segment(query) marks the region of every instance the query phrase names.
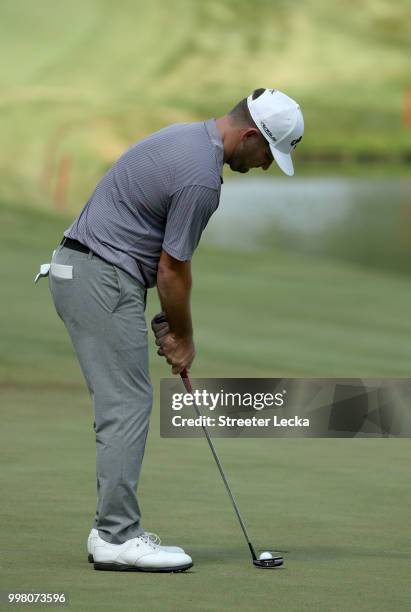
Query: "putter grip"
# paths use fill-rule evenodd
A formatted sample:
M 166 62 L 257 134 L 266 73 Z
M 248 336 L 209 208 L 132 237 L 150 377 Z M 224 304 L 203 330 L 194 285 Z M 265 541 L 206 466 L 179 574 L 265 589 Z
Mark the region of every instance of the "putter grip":
M 181 373 L 180 371 L 180 376 L 184 386 L 187 392 L 191 394 L 193 393 L 193 391 L 190 379 L 188 374 L 187 369 L 183 369 Z M 196 411 L 198 412 L 197 408 Z
M 167 320 L 164 313 L 162 312 L 161 312 L 154 317 L 153 322 L 157 324 L 166 323 L 167 321 Z

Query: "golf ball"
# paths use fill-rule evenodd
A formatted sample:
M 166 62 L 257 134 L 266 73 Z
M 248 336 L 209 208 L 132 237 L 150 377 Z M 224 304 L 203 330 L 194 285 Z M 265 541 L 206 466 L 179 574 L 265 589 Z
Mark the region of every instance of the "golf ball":
M 271 553 L 267 551 L 263 552 L 262 552 L 259 557 L 259 560 L 263 560 L 272 559 L 273 557 Z

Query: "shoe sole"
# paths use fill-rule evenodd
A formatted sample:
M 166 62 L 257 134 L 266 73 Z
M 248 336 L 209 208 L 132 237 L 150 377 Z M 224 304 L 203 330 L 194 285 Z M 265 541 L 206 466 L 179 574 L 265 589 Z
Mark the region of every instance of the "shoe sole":
M 94 563 L 94 558 L 92 554 L 88 554 L 88 563 Z
M 138 572 L 144 572 L 167 573 L 176 573 L 185 571 L 193 566 L 193 563 L 187 564 L 180 566 L 165 568 L 143 568 L 135 566 L 131 566 L 123 564 L 94 562 L 94 569 L 101 571 L 115 571 Z

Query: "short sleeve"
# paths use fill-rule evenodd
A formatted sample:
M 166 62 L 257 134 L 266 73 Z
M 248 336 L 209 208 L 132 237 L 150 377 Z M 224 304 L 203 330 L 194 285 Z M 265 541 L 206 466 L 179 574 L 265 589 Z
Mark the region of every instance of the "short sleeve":
M 211 216 L 218 206 L 219 200 L 219 193 L 213 188 L 197 185 L 191 185 L 183 188 L 173 194 L 168 212 L 164 238 L 162 248 L 171 256 L 181 261 L 191 260 L 194 251 Z

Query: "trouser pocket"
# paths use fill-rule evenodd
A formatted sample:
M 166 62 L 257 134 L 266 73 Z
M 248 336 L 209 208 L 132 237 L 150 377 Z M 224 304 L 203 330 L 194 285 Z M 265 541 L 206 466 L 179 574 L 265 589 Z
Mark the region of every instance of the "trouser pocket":
M 73 278 L 68 276 L 64 277 L 54 274 L 51 270 L 48 277 L 49 287 L 57 314 L 64 321 L 66 317 L 70 312 L 72 308 L 74 287 Z M 66 272 L 67 276 L 69 273 L 67 270 Z
M 56 255 L 51 264 L 49 276 L 49 285 L 57 312 L 63 320 L 78 321 L 84 323 L 88 321 L 93 328 L 93 322 L 98 320 L 99 316 L 110 315 L 116 311 L 122 299 L 122 288 L 119 275 L 115 266 L 96 257 L 91 258 L 84 254 L 63 252 Z

